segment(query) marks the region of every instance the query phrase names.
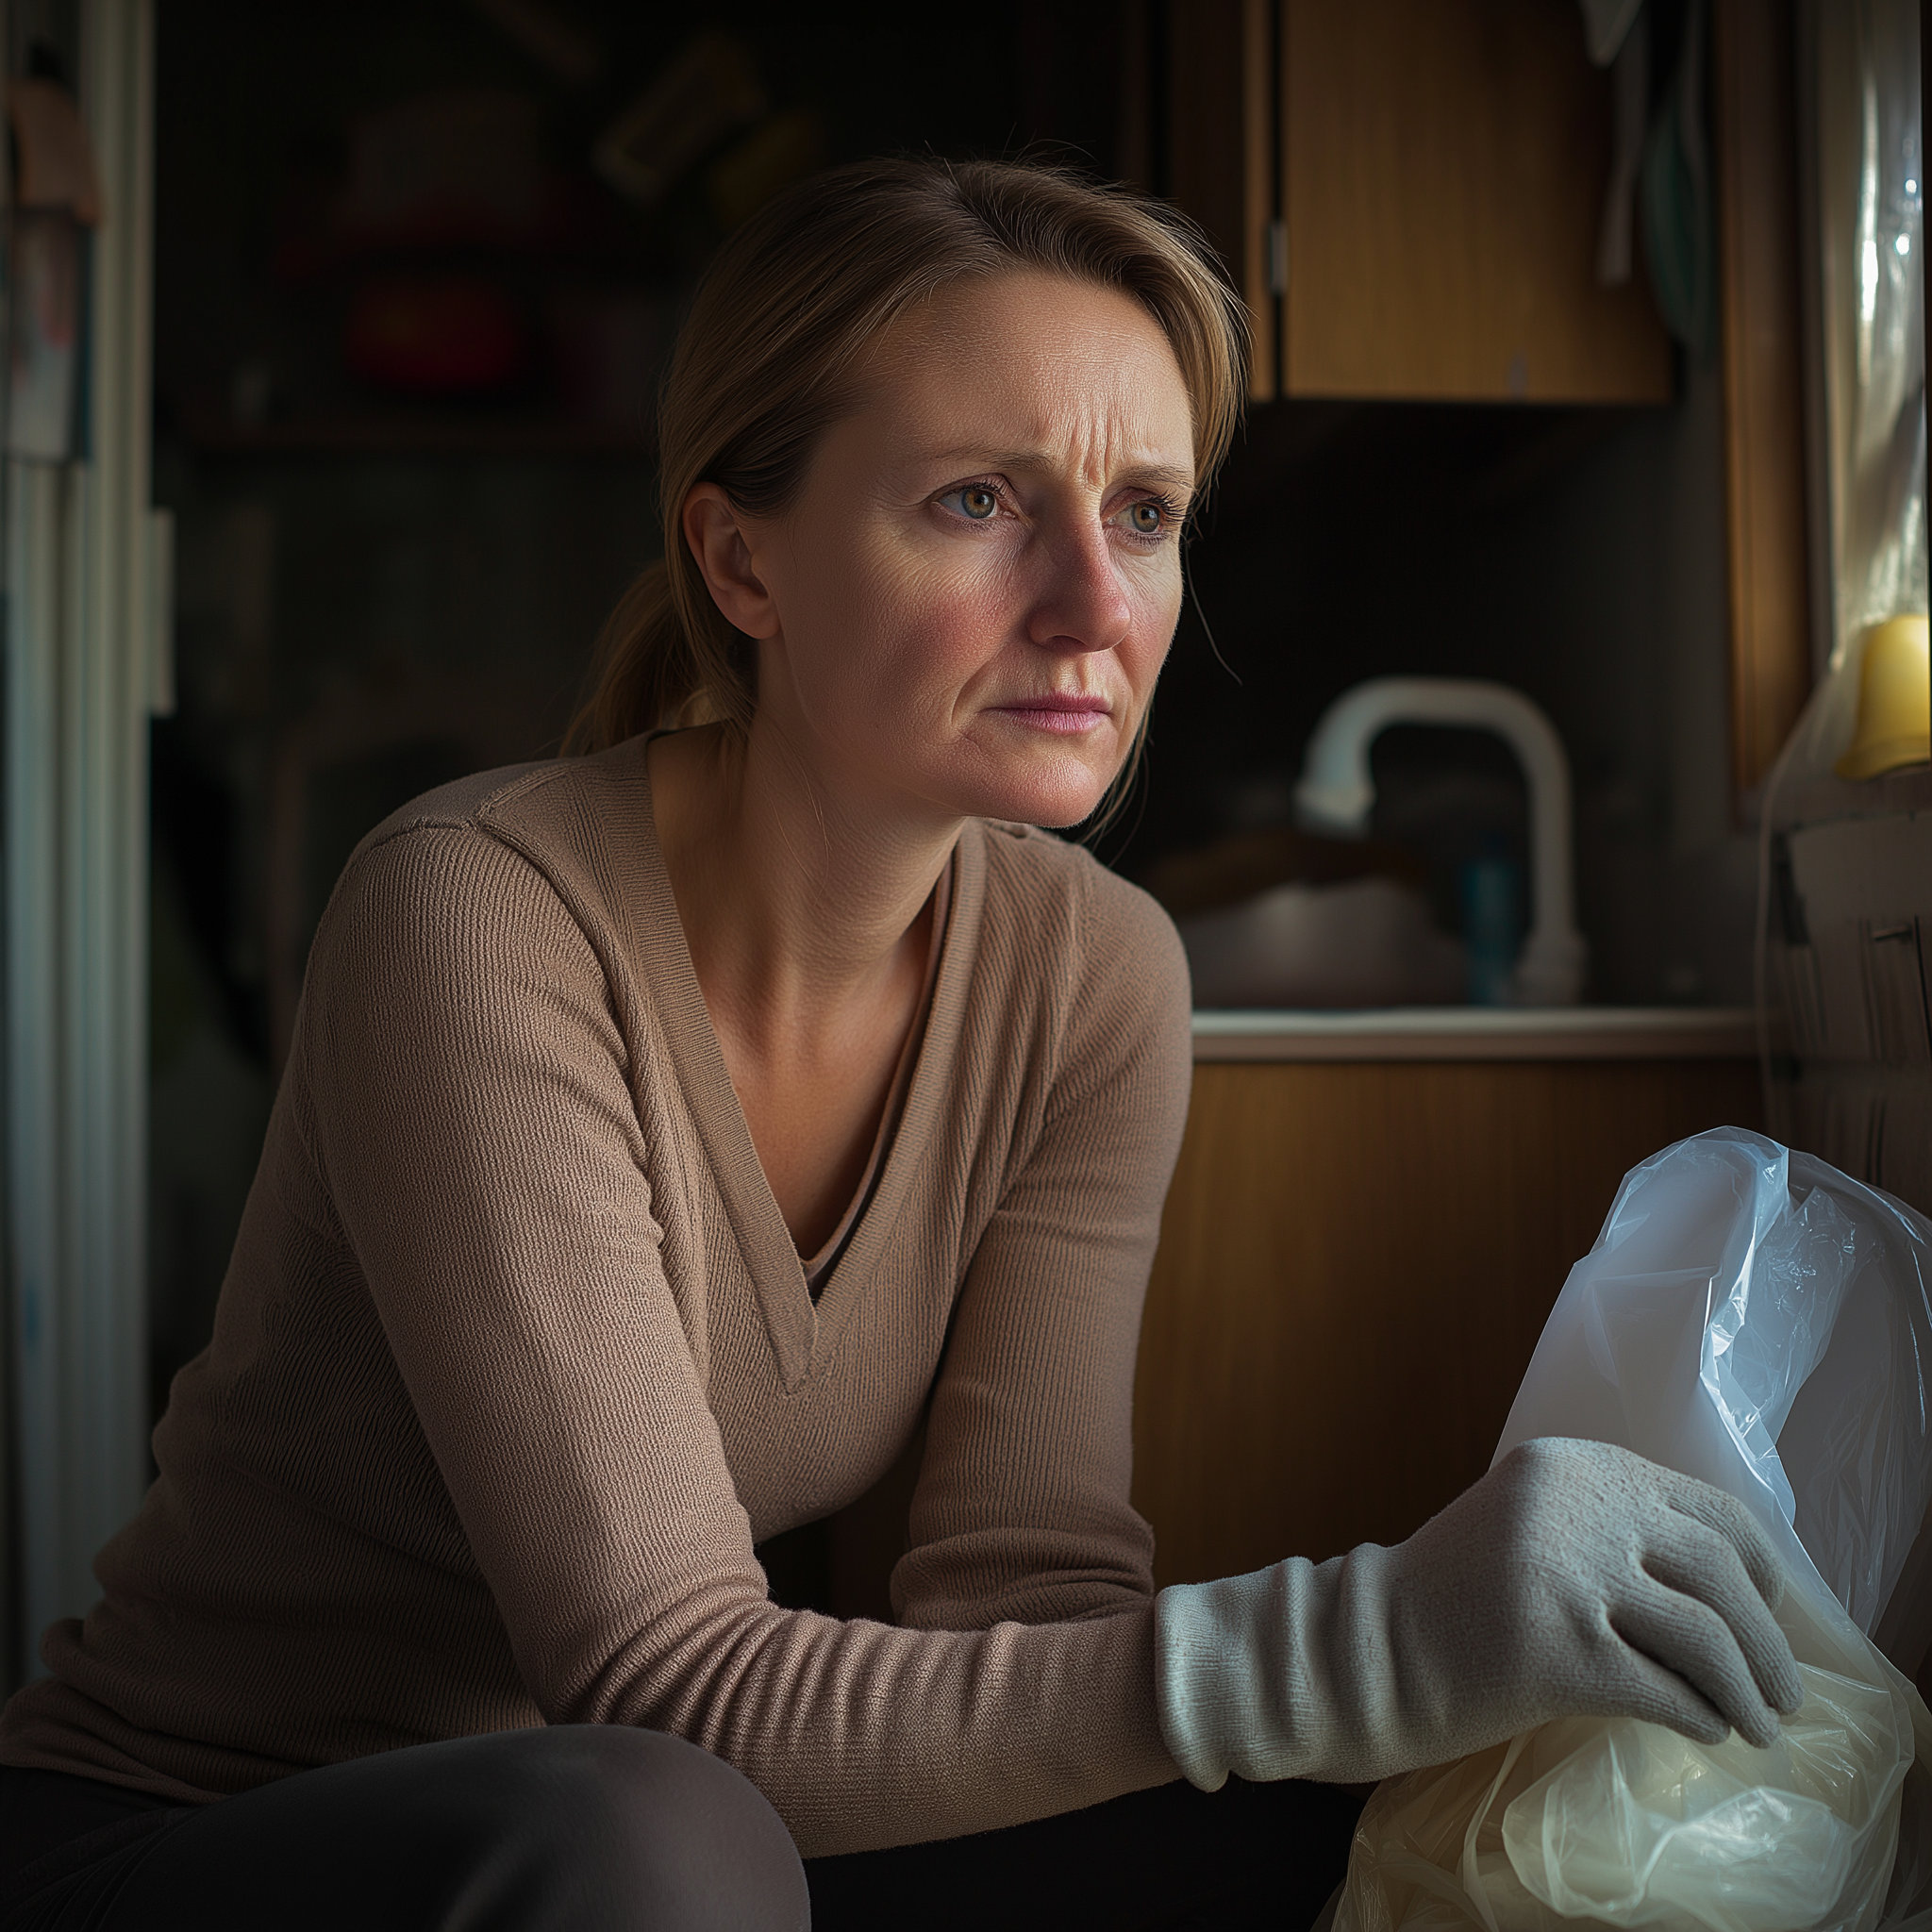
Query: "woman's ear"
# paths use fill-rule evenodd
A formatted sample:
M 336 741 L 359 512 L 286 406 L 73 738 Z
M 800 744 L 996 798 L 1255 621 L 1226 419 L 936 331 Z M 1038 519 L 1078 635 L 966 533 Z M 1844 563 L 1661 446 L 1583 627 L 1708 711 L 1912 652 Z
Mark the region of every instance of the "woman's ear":
M 685 500 L 681 519 L 684 537 L 721 612 L 737 630 L 755 639 L 772 638 L 779 628 L 778 614 L 772 595 L 756 570 L 749 541 L 740 514 L 722 489 L 711 482 L 695 484 Z

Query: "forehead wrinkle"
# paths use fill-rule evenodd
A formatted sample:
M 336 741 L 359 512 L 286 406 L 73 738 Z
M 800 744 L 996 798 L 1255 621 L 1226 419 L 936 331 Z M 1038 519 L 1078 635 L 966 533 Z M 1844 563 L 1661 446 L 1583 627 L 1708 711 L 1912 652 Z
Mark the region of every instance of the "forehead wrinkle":
M 1126 366 L 1156 344 L 1174 376 L 1182 416 L 1174 427 L 1175 453 L 1194 457 L 1191 400 L 1158 325 L 1128 295 L 1073 280 L 1074 289 L 1120 308 L 1102 319 L 1097 334 L 1110 341 L 1120 358 L 1101 375 L 1082 365 L 1097 336 L 1091 317 L 1039 316 L 1017 341 L 979 299 L 1002 281 L 1060 280 L 1024 273 L 951 285 L 903 314 L 871 346 L 861 414 L 885 408 L 900 417 L 903 454 L 917 463 L 964 463 L 1038 472 L 1062 469 L 1071 455 L 1077 474 L 1099 481 L 1141 480 L 1164 490 L 1191 492 L 1197 485 L 1192 461 L 1163 460 L 1170 445 L 1158 410 L 1148 416 L 1144 385 Z M 991 366 L 1009 356 L 1030 371 L 1030 396 L 1015 395 L 1010 368 L 1003 378 Z M 939 395 L 921 393 L 921 368 L 936 365 L 952 378 Z M 973 441 L 972 415 L 991 414 L 986 441 Z M 984 342 L 1005 353 L 981 361 L 974 350 Z M 922 427 L 945 447 L 921 447 Z M 1018 401 L 1030 420 L 1015 422 L 1011 406 Z
M 939 464 L 972 463 L 1001 470 L 1045 470 L 1057 466 L 1054 452 L 1042 446 L 997 449 L 978 444 L 968 444 L 923 454 L 924 459 Z M 1168 490 L 1191 491 L 1195 480 L 1191 469 L 1157 460 L 1128 459 L 1121 465 L 1117 475 Z
M 1196 487 L 1192 466 L 1169 460 L 1149 447 L 1134 428 L 1102 419 L 1070 425 L 1064 436 L 1001 447 L 988 442 L 963 442 L 922 456 L 934 466 L 970 465 L 1006 473 L 1049 476 L 1068 471 L 1099 487 L 1132 483 L 1187 495 Z
M 1038 393 L 1022 398 L 1003 384 L 974 394 L 971 384 L 926 427 L 950 446 L 932 459 L 948 461 L 955 453 L 1005 467 L 1041 471 L 1058 469 L 1070 458 L 1081 474 L 1105 477 L 1134 470 L 1181 474 L 1191 488 L 1192 467 L 1163 459 L 1169 453 L 1192 455 L 1191 420 L 1173 425 L 1174 440 L 1162 435 L 1161 409 L 1149 409 L 1140 391 L 1124 370 L 1108 370 L 1099 381 L 1086 382 L 1067 363 L 1055 359 L 1047 364 Z M 983 438 L 973 435 L 976 425 L 955 412 L 961 406 L 989 417 Z

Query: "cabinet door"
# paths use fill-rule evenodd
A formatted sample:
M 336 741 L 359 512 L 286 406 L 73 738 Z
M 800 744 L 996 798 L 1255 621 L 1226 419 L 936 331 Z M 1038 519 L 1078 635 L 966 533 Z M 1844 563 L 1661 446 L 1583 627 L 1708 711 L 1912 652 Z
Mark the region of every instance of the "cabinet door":
M 1204 225 L 1255 317 L 1254 401 L 1282 396 L 1666 403 L 1672 394 L 1672 354 L 1638 259 L 1630 284 L 1607 291 L 1595 282 L 1594 258 L 1610 163 L 1610 75 L 1589 67 L 1576 11 L 1558 0 L 1191 0 L 1158 9 L 1134 0 L 1143 32 L 1122 101 L 1130 175 L 1158 186 Z M 1735 780 L 1740 792 L 1760 784 L 1810 691 L 1813 608 L 1806 536 L 1793 0 L 1715 0 L 1711 87 L 1724 348 Z
M 1252 401 L 1274 400 L 1279 392 L 1277 302 L 1282 266 L 1280 225 L 1276 219 L 1276 0 L 1194 0 L 1181 19 L 1179 8 L 1171 8 L 1163 42 L 1164 90 L 1158 109 L 1165 125 L 1164 191 L 1198 222 L 1224 262 L 1255 321 L 1249 389 Z M 1125 103 L 1125 120 L 1132 124 L 1139 110 L 1131 96 Z
M 1135 1503 L 1156 1528 L 1156 1577 L 1162 1584 L 1242 1573 L 1296 1553 L 1318 1560 L 1369 1540 L 1398 1542 L 1484 1473 L 1548 1312 L 1573 1262 L 1589 1249 L 1625 1171 L 1661 1146 L 1724 1122 L 1755 1127 L 1760 1108 L 1752 1061 L 1213 1065 L 1197 1066 L 1187 1134 L 1166 1208 L 1142 1326 L 1135 1405 Z
M 1281 324 L 1285 392 L 1295 395 L 1564 401 L 1668 402 L 1673 374 L 1667 339 L 1641 277 L 1610 290 L 1594 279 L 1596 241 L 1610 161 L 1610 77 L 1589 65 L 1576 9 L 1546 0 L 1281 0 L 1278 25 L 1280 202 L 1288 261 Z

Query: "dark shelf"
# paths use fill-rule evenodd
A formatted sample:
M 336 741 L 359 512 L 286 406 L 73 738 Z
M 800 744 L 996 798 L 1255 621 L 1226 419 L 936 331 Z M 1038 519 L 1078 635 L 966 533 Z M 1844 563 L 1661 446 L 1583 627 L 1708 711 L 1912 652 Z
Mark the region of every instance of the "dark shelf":
M 626 457 L 648 460 L 655 441 L 647 429 L 534 414 L 496 418 L 366 413 L 249 424 L 215 415 L 191 414 L 183 422 L 188 442 L 199 452 L 224 456 L 360 455 Z

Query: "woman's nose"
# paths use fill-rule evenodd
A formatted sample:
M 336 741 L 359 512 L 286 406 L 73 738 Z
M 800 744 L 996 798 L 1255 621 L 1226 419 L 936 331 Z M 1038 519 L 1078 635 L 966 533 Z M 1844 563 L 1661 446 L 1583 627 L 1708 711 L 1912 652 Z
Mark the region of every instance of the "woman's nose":
M 1066 655 L 1085 655 L 1115 649 L 1124 638 L 1132 623 L 1132 607 L 1104 533 L 1099 531 L 1063 536 L 1047 545 L 1043 569 L 1028 621 L 1028 639 L 1040 647 Z

